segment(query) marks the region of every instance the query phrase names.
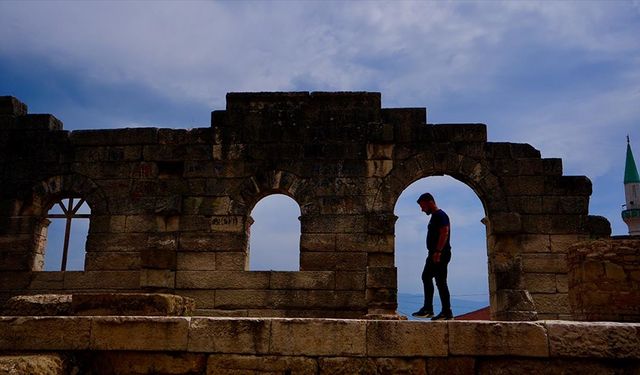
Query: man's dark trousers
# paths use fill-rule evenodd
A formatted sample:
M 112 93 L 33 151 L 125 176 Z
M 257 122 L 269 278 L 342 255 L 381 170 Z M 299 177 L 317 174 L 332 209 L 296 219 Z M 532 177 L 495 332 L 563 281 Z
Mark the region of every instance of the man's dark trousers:
M 451 310 L 449 290 L 447 284 L 447 271 L 451 256 L 451 252 L 441 252 L 440 262 L 436 263 L 433 260 L 433 254 L 428 255 L 422 275 L 422 279 L 424 286 L 424 290 L 425 302 L 423 306 L 430 311 L 433 311 L 433 301 L 434 290 L 432 278 L 435 279 L 439 294 L 442 306 L 442 311 L 449 311 Z

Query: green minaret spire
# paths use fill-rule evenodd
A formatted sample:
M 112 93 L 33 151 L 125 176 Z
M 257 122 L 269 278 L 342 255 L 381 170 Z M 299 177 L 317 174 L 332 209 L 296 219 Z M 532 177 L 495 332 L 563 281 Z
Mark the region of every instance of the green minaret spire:
M 627 141 L 626 160 L 624 180 L 624 184 L 631 183 L 640 183 L 640 179 L 631 148 L 629 140 L 629 136 L 627 134 Z

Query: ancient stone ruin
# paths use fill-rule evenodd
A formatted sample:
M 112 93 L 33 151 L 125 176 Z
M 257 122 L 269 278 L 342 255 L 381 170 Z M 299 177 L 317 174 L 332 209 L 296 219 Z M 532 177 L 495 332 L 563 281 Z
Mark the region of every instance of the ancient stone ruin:
M 66 131 L 53 115 L 28 114 L 26 105 L 12 97 L 0 97 L 0 300 L 8 317 L 0 318 L 0 350 L 45 351 L 57 353 L 45 361 L 67 363 L 61 354 L 73 352 L 77 362 L 105 370 L 104 363 L 152 372 L 166 365 L 176 373 L 223 373 L 237 370 L 291 373 L 332 373 L 366 367 L 384 373 L 386 368 L 402 368 L 411 373 L 429 373 L 452 366 L 474 373 L 515 366 L 510 356 L 519 357 L 518 368 L 537 370 L 572 365 L 584 369 L 639 368 L 640 328 L 637 324 L 607 325 L 561 322 L 520 322 L 546 319 L 640 321 L 639 238 L 610 239 L 610 226 L 605 218 L 588 216 L 591 183 L 586 176 L 563 176 L 561 159 L 541 157 L 540 152 L 528 144 L 488 142 L 485 124 L 427 124 L 425 108 L 382 108 L 379 93 L 229 93 L 225 110 L 212 111 L 211 127 L 191 129 L 138 128 Z M 415 180 L 434 175 L 449 175 L 471 187 L 484 205 L 492 319 L 500 322 L 460 322 L 436 323 L 378 320 L 396 318 L 397 286 L 394 259 L 394 206 L 400 194 Z M 301 208 L 299 271 L 248 271 L 251 210 L 263 198 L 277 192 L 293 198 Z M 91 214 L 83 271 L 42 271 L 50 208 L 68 197 L 88 204 Z M 39 296 L 40 315 L 20 295 L 55 295 L 59 297 Z M 598 284 L 591 271 L 609 281 Z M 128 304 L 127 299 L 155 307 Z

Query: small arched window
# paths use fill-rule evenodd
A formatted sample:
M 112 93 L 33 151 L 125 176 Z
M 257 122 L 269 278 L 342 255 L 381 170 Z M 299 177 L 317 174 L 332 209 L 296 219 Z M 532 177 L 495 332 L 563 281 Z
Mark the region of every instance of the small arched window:
M 49 271 L 84 270 L 84 265 L 85 245 L 88 232 L 91 211 L 89 206 L 83 198 L 72 198 L 62 198 L 54 204 L 46 216 L 49 221 L 44 263 L 44 270 Z
M 299 271 L 300 253 L 300 208 L 297 202 L 288 196 L 281 194 L 272 194 L 259 201 L 254 208 L 251 215 L 254 221 L 251 227 L 249 259 L 249 271 Z

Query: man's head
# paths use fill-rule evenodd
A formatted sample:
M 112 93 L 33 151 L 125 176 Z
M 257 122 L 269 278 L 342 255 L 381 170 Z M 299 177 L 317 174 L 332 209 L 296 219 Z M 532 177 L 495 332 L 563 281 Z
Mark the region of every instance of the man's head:
M 420 206 L 422 211 L 426 213 L 428 215 L 430 215 L 437 210 L 437 206 L 433 197 L 430 193 L 424 193 L 418 198 L 417 202 Z

